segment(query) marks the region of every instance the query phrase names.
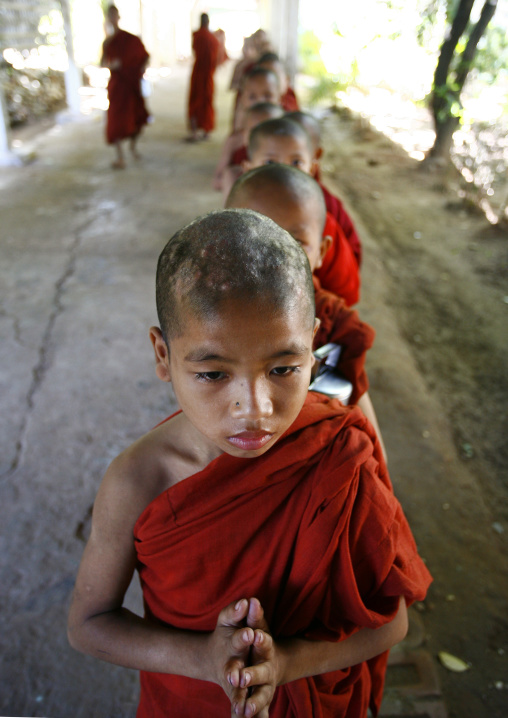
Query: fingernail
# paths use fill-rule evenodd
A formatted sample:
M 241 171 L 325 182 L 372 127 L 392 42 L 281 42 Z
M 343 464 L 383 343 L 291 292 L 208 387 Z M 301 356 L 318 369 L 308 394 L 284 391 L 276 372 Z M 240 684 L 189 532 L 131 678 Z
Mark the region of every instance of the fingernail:
M 231 674 L 228 674 L 227 677 L 227 681 L 228 681 L 230 685 L 234 685 L 232 683 L 232 679 Z
M 251 675 L 247 673 L 245 673 L 243 677 L 244 681 L 244 686 L 248 686 L 251 680 Z
M 236 605 L 235 606 L 235 611 L 237 611 L 241 609 L 243 603 L 243 599 L 239 601 L 238 601 Z

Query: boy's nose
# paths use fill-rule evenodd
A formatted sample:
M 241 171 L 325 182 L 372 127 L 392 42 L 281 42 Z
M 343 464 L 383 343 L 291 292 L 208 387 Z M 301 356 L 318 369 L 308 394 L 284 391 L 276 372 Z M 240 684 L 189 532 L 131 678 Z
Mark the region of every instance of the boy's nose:
M 236 417 L 245 418 L 252 420 L 269 417 L 273 412 L 273 405 L 269 389 L 268 382 L 264 379 L 260 379 L 256 381 L 242 383 L 240 390 L 233 398 L 233 411 Z

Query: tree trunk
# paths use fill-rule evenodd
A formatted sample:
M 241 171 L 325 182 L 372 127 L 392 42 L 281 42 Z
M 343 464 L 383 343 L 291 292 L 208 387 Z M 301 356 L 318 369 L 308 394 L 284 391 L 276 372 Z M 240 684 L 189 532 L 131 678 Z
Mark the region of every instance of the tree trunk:
M 459 117 L 452 115 L 451 110 L 454 103 L 459 103 L 461 94 L 468 74 L 471 68 L 478 44 L 495 12 L 497 5 L 497 0 L 485 0 L 479 20 L 470 32 L 466 46 L 459 60 L 452 85 L 449 79 L 453 58 L 458 41 L 467 27 L 474 0 L 461 0 L 448 35 L 442 45 L 439 59 L 434 76 L 432 100 L 431 104 L 436 134 L 435 142 L 429 153 L 429 158 L 445 160 L 449 158 L 453 135 L 459 124 Z

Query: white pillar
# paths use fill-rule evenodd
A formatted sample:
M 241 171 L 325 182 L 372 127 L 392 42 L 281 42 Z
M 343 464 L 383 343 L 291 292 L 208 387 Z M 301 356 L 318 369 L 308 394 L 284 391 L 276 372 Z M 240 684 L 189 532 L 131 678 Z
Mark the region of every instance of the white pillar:
M 271 0 L 269 7 L 269 18 L 270 16 L 268 31 L 275 48 L 280 57 L 286 64 L 291 84 L 293 84 L 295 75 L 297 71 L 298 55 L 298 32 L 299 0 Z
M 0 76 L 0 166 L 18 166 L 22 164 L 21 160 L 12 152 L 10 151 L 8 133 L 8 118 L 1 79 L 1 73 Z
M 72 32 L 68 0 L 61 0 L 61 10 L 63 18 L 66 46 L 66 50 L 68 58 L 68 68 L 65 74 L 65 78 L 66 98 L 68 107 L 71 113 L 76 115 L 80 114 L 80 99 L 79 90 L 82 84 L 79 70 L 75 64 Z

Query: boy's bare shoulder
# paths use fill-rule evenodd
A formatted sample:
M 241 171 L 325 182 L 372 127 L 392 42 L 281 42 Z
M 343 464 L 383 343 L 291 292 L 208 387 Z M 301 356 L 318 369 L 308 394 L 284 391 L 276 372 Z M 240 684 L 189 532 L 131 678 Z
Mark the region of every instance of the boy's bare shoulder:
M 182 478 L 182 452 L 178 445 L 181 432 L 181 419 L 177 416 L 145 434 L 127 448 L 113 460 L 106 472 L 98 495 L 99 503 L 109 506 L 113 505 L 122 513 L 130 515 L 133 523 L 148 504 Z

